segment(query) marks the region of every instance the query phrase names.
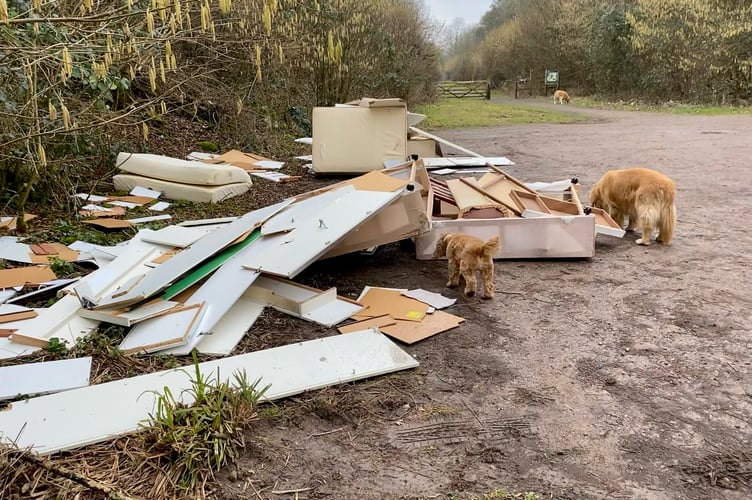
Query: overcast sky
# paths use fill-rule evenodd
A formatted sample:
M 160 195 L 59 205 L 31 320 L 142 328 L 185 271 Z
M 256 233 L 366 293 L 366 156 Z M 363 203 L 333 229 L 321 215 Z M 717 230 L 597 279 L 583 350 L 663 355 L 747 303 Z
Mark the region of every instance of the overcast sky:
M 478 23 L 483 15 L 489 8 L 493 2 L 492 0 L 422 0 L 430 10 L 431 16 L 448 24 L 455 18 L 463 18 L 467 24 L 471 24 Z

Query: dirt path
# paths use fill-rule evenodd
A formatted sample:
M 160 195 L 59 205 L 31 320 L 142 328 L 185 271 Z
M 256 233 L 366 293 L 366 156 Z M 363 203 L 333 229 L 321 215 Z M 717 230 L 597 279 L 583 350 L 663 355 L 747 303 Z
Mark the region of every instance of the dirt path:
M 422 364 L 417 370 L 323 391 L 261 410 L 264 417 L 248 437 L 251 444 L 237 471 L 224 479 L 218 498 L 293 498 L 294 494 L 271 494 L 275 491 L 303 489 L 297 498 L 444 498 L 452 494 L 465 498 L 503 488 L 509 491 L 533 491 L 558 498 L 739 499 L 752 497 L 752 332 L 749 211 L 752 207 L 752 116 L 700 117 L 650 113 L 593 111 L 594 123 L 522 126 L 437 131 L 440 136 L 487 156 L 505 155 L 517 163 L 507 171 L 526 181 L 549 181 L 578 177 L 586 191 L 609 168 L 643 165 L 667 172 L 678 184 L 678 229 L 672 246 L 637 247 L 633 234 L 619 239 L 599 235 L 595 258 L 589 261 L 500 261 L 497 266 L 498 296 L 492 303 L 461 299 L 450 311 L 468 319 L 462 327 L 407 348 Z M 315 286 L 337 286 L 341 293 L 356 294 L 366 285 L 421 287 L 456 296 L 444 286 L 444 263 L 415 261 L 409 243 L 370 257 L 353 257 L 320 262 L 299 278 Z M 265 347 L 332 333 L 270 312 L 262 318 L 249 342 Z

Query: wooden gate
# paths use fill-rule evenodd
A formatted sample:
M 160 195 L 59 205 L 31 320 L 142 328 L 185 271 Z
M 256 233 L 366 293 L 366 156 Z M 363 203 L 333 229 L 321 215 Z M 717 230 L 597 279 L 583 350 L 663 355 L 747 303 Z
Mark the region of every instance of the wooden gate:
M 438 83 L 439 97 L 453 97 L 457 98 L 470 97 L 476 97 L 490 99 L 490 82 L 486 80 L 481 81 L 443 81 Z

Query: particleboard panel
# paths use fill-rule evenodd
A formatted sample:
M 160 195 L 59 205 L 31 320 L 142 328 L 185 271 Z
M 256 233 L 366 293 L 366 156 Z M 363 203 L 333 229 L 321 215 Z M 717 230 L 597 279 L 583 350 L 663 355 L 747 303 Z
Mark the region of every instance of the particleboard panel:
M 9 288 L 17 286 L 23 286 L 29 284 L 39 284 L 47 281 L 56 280 L 56 276 L 49 266 L 28 266 L 16 268 L 0 270 L 0 288 Z
M 388 335 L 407 344 L 412 344 L 442 332 L 455 328 L 465 321 L 463 318 L 441 311 L 436 311 L 432 314 L 426 315 L 423 320 L 419 322 L 399 320 L 393 325 L 389 325 L 379 328 L 383 333 Z
M 23 364 L 12 366 L 0 367 L 0 400 L 10 399 L 20 395 L 39 395 L 83 387 L 89 385 L 92 357 L 73 358 L 44 362 Z
M 244 267 L 266 273 L 292 278 L 317 259 L 359 225 L 363 223 L 399 196 L 399 192 L 376 192 L 355 190 L 346 192 L 325 208 L 309 214 L 290 232 L 264 236 L 251 247 L 251 251 L 244 260 Z
M 193 400 L 189 389 L 195 373 L 193 366 L 189 366 L 115 381 L 31 399 L 13 404 L 10 410 L 0 412 L 0 440 L 8 445 L 12 440 L 21 449 L 29 448 L 43 455 L 104 441 L 120 435 L 138 431 L 141 423 L 156 411 L 157 396 L 153 391 L 168 388 L 175 397 L 185 404 L 192 404 Z M 249 382 L 260 379 L 260 387 L 270 385 L 262 400 L 271 401 L 291 396 L 307 391 L 381 375 L 418 366 L 418 362 L 383 335 L 371 330 L 344 335 L 338 335 L 201 363 L 197 366 L 201 373 L 234 384 L 234 374 L 244 371 Z
M 366 309 L 351 317 L 359 320 L 381 316 L 388 314 L 397 319 L 417 322 L 422 320 L 426 316 L 429 306 L 423 302 L 401 295 L 401 290 L 393 290 L 375 287 L 369 287 L 358 300 Z
M 591 214 L 596 218 L 596 233 L 618 237 L 620 238 L 624 236 L 626 232 L 622 228 L 607 212 L 599 208 L 594 207 L 590 207 Z
M 292 200 L 286 200 L 280 203 L 250 212 L 223 227 L 219 228 L 164 263 L 146 274 L 144 279 L 133 289 L 126 294 L 106 297 L 96 305 L 102 307 L 110 307 L 130 304 L 151 296 L 164 288 L 191 270 L 199 263 L 204 261 L 219 252 L 242 235 L 260 225 L 292 202 Z M 257 240 L 250 248 L 254 247 L 261 242 Z
M 168 348 L 183 344 L 196 329 L 201 316 L 205 312 L 204 303 L 174 309 L 165 314 L 155 318 L 148 322 L 137 324 L 123 340 L 118 348 L 127 354 L 156 352 Z
M 589 216 L 569 216 L 565 217 L 505 218 L 490 220 L 457 219 L 453 220 L 433 220 L 433 231 L 415 237 L 416 257 L 421 260 L 432 260 L 438 239 L 444 234 L 461 232 L 477 236 L 485 241 L 498 235 L 502 244 L 494 259 L 559 258 L 589 258 L 595 256 L 595 219 Z
M 0 323 L 5 323 L 29 319 L 36 317 L 39 314 L 35 310 L 30 308 L 13 304 L 0 304 Z
M 511 195 L 511 191 L 515 189 L 528 191 L 523 185 L 520 185 L 501 175 L 488 173 L 479 180 L 472 180 L 473 183 L 496 198 L 508 205 L 522 210 Z M 492 175 L 496 175 L 496 178 L 488 178 Z
M 456 204 L 459 209 L 460 216 L 466 212 L 473 208 L 487 208 L 498 207 L 499 204 L 475 190 L 458 179 L 447 180 L 447 185 L 451 192 Z M 476 180 L 471 177 L 464 179 L 471 182 Z
M 396 324 L 396 320 L 387 314 L 382 316 L 354 322 L 338 328 L 338 331 L 343 334 L 351 333 L 371 328 L 380 328 L 388 325 L 392 325 Z
M 529 193 L 524 191 L 512 190 L 511 193 L 511 197 L 523 212 L 525 209 L 533 210 L 544 213 L 551 213 L 549 209 L 537 194 Z
M 212 328 L 210 333 L 200 334 L 196 349 L 203 354 L 228 356 L 250 329 L 263 311 L 265 306 L 242 297 L 240 297 L 222 317 L 218 323 Z

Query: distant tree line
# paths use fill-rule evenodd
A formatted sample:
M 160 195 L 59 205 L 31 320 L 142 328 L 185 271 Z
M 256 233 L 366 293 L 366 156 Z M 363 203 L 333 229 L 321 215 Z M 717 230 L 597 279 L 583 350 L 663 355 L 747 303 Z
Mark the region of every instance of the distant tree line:
M 558 69 L 563 86 L 577 89 L 580 93 L 718 103 L 736 103 L 752 101 L 752 0 L 495 0 L 478 26 L 466 31 L 447 47 L 444 75 L 447 79 L 491 79 L 497 86 L 532 74 L 535 79 L 542 80 L 545 69 Z

